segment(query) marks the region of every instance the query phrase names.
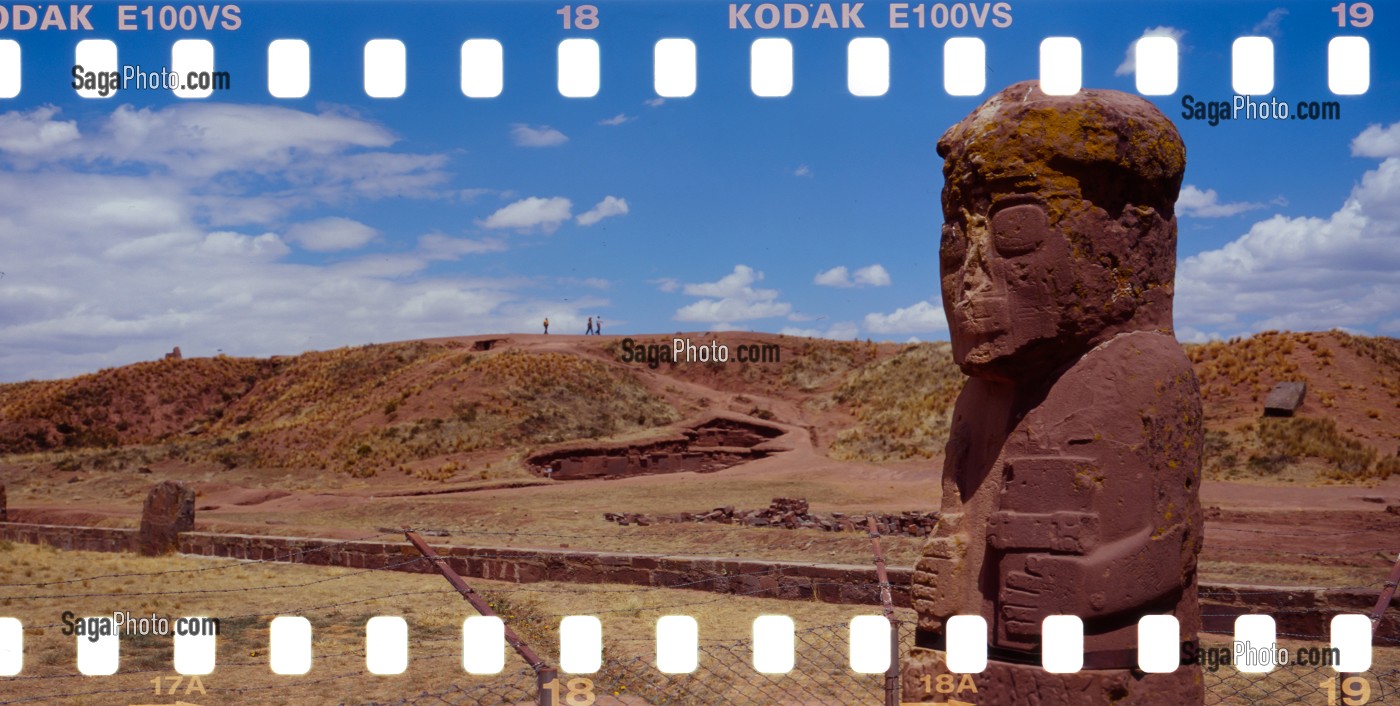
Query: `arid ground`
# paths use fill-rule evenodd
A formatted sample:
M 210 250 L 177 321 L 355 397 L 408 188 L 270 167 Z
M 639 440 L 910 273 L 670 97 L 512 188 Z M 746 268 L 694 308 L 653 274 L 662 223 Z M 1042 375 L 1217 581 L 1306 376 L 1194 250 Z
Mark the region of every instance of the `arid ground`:
M 434 543 L 502 547 L 540 547 L 870 564 L 870 543 L 863 533 L 757 527 L 688 523 L 618 526 L 603 513 L 703 513 L 722 506 L 759 510 L 776 497 L 806 498 L 815 514 L 936 510 L 949 409 L 963 381 L 944 344 L 874 344 L 751 334 L 698 332 L 677 336 L 738 346 L 777 346 L 779 358 L 761 363 L 624 363 L 621 337 L 514 335 L 467 337 L 375 345 L 267 359 L 221 357 L 156 360 L 69 379 L 0 385 L 0 477 L 7 490 L 10 521 L 135 528 L 150 486 L 166 478 L 192 483 L 198 492 L 196 530 L 337 538 L 388 536 L 403 524 L 434 532 Z M 1206 401 L 1204 583 L 1334 587 L 1380 585 L 1400 548 L 1400 341 L 1337 333 L 1265 333 L 1243 340 L 1188 346 Z M 321 606 L 369 598 L 331 611 L 353 624 L 392 605 L 443 640 L 449 668 L 461 602 L 438 577 L 375 573 L 309 584 L 351 571 L 311 567 L 203 569 L 216 560 L 90 554 L 8 544 L 0 549 L 0 611 L 55 628 L 57 603 L 72 605 L 85 590 L 97 595 L 83 608 L 254 615 L 278 605 Z M 609 634 L 645 641 L 651 620 L 678 605 L 701 617 L 707 637 L 740 639 L 755 614 L 783 611 L 809 624 L 838 623 L 862 609 L 672 590 L 609 593 L 597 587 L 538 584 L 524 587 L 482 584 L 529 621 L 575 612 L 613 611 Z M 571 480 L 551 477 L 537 459 L 563 450 L 582 458 L 673 440 L 717 417 L 771 427 L 776 437 L 709 463 L 702 470 L 634 475 L 635 468 Z M 1281 381 L 1306 381 L 1306 401 L 1292 418 L 1263 418 L 1263 399 Z M 185 569 L 201 569 L 159 582 L 160 597 L 138 598 L 150 581 L 113 578 L 58 585 L 64 578 Z M 72 639 L 41 633 L 33 653 L 42 671 L 60 672 Z M 344 651 L 347 671 L 363 666 L 355 635 L 331 633 L 317 637 L 329 654 Z M 912 565 L 922 539 L 898 535 L 883 540 L 891 565 Z M 263 634 L 250 629 L 234 647 L 255 662 Z M 364 699 L 403 693 L 402 680 L 364 690 Z M 407 682 L 431 688 L 436 673 L 415 665 Z M 157 670 L 138 643 L 132 658 Z M 636 338 L 669 347 L 671 335 Z M 277 703 L 253 690 L 244 701 Z M 70 703 L 110 703 L 97 694 Z M 22 693 L 49 694 L 35 681 Z M 140 672 L 124 688 L 142 687 Z
M 695 341 L 779 346 L 775 363 L 624 363 L 621 338 L 529 335 L 443 339 L 352 348 L 263 360 L 223 357 L 152 361 L 71 379 L 0 385 L 0 463 L 13 521 L 135 527 L 148 488 L 164 478 L 192 482 L 199 493 L 197 529 L 300 536 L 357 537 L 405 524 L 450 532 L 442 541 L 493 546 L 532 546 L 867 563 L 870 549 L 864 537 L 765 528 L 727 533 L 722 547 L 699 525 L 676 524 L 622 528 L 603 519 L 604 512 L 701 513 L 716 507 L 764 508 L 773 497 L 805 497 L 817 513 L 936 510 L 948 412 L 962 380 L 943 344 L 895 345 L 730 333 L 677 334 Z M 1205 581 L 1302 585 L 1363 585 L 1381 581 L 1394 557 L 1400 493 L 1400 341 L 1329 333 L 1268 333 L 1241 340 L 1188 347 L 1207 401 L 1206 476 L 1207 541 L 1202 572 Z M 764 457 L 708 473 L 683 472 L 608 479 L 551 480 L 526 461 L 537 452 L 560 448 L 617 447 L 659 437 L 725 412 L 787 431 Z M 1263 399 L 1277 381 L 1307 381 L 1307 397 L 1294 418 L 1262 418 Z M 889 538 L 891 564 L 912 565 L 920 540 Z M 669 347 L 671 336 L 637 338 Z

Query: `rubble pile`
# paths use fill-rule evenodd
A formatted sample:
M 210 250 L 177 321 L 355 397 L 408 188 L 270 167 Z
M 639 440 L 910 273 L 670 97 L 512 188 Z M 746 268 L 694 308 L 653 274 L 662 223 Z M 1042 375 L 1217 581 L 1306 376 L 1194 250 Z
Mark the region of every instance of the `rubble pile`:
M 873 516 L 880 535 L 900 535 L 922 537 L 929 535 L 938 523 L 938 512 L 907 511 L 896 514 L 879 513 L 871 515 L 834 512 L 824 516 L 811 514 L 806 499 L 780 497 L 772 500 L 768 508 L 753 510 L 738 510 L 733 506 L 719 507 L 704 513 L 682 513 L 655 515 L 609 512 L 604 514 L 605 519 L 623 526 L 646 526 L 658 524 L 697 523 L 713 523 L 791 529 L 812 529 L 835 532 L 867 532 L 867 517 Z

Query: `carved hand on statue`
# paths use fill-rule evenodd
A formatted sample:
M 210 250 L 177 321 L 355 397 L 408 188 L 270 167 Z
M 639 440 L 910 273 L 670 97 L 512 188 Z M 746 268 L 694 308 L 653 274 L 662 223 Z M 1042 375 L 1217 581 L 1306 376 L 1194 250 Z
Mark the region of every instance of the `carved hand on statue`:
M 1087 595 L 1089 570 L 1085 557 L 1047 554 L 1034 554 L 1026 558 L 1025 571 L 1013 571 L 1008 573 L 1000 595 L 1001 617 L 1009 634 L 1024 636 L 1038 635 L 1044 618 L 1051 615 L 1071 614 L 1084 616 L 1090 601 Z

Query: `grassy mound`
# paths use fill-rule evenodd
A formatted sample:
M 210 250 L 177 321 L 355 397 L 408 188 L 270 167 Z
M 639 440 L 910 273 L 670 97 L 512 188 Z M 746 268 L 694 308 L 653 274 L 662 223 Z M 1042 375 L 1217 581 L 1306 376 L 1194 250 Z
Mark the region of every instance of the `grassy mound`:
M 949 345 L 945 343 L 923 343 L 908 346 L 892 358 L 868 365 L 848 377 L 834 395 L 835 401 L 852 409 L 858 421 L 857 426 L 840 432 L 832 444 L 830 454 L 836 458 L 846 460 L 884 461 L 931 457 L 940 453 L 947 441 L 953 404 L 966 379 L 953 362 Z

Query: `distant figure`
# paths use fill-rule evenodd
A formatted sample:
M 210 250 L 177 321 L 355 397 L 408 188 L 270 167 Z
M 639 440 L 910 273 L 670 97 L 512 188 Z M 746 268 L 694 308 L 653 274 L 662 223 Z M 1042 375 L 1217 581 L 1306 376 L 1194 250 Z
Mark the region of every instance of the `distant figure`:
M 548 334 L 549 322 L 547 316 L 543 321 L 544 334 L 546 335 Z
M 594 327 L 593 318 L 590 316 L 587 322 L 587 326 L 586 335 L 591 335 L 594 331 Z
M 595 335 L 601 335 L 602 321 L 602 317 L 598 315 L 595 328 Z

